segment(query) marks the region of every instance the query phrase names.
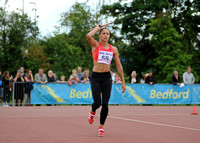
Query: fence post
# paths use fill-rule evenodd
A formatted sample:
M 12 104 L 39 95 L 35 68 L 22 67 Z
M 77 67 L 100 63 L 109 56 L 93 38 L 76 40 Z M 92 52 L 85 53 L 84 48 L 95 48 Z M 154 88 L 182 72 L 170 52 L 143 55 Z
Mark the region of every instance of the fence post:
M 14 100 L 14 95 L 15 87 L 15 83 L 13 81 L 13 96 L 12 103 L 13 101 L 12 106 L 15 106 L 14 103 L 15 105 Z

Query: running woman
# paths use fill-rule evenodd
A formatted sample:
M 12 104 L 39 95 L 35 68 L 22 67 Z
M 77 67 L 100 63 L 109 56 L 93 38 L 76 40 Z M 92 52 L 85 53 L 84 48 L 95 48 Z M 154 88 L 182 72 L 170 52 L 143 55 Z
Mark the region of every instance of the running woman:
M 115 63 L 116 61 L 117 70 L 122 81 L 122 85 L 121 86 L 122 90 L 122 94 L 126 89 L 124 77 L 123 68 L 120 61 L 119 56 L 118 50 L 116 47 L 112 46 L 108 43 L 110 37 L 110 33 L 109 29 L 105 28 L 100 28 L 104 26 L 98 24 L 94 29 L 87 34 L 87 39 L 92 48 L 92 53 L 94 64 L 94 65 L 90 80 L 91 80 L 91 86 L 93 98 L 94 101 L 92 105 L 92 109 L 89 113 L 89 115 L 88 120 L 91 125 L 93 123 L 96 110 L 102 105 L 102 107 L 100 115 L 100 124 L 98 130 L 98 136 L 104 136 L 104 131 L 103 126 L 107 117 L 108 113 L 108 104 L 111 92 L 112 85 L 112 81 L 111 77 L 110 68 L 111 61 L 114 55 Z M 99 34 L 100 42 L 97 42 L 93 37 L 99 30 Z M 102 96 L 102 102 L 101 99 L 101 94 Z

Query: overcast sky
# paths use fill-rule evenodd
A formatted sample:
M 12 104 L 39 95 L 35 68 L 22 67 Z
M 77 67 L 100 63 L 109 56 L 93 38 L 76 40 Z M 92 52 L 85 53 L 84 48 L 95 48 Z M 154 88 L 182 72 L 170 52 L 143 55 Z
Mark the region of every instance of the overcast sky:
M 46 35 L 46 34 L 50 33 L 56 29 L 53 27 L 59 24 L 58 22 L 60 18 L 60 14 L 64 12 L 67 12 L 72 5 L 77 1 L 81 3 L 84 2 L 88 1 L 86 0 L 24 0 L 24 9 L 25 13 L 29 13 L 28 14 L 34 21 L 35 15 L 35 11 L 32 10 L 35 8 L 35 6 L 34 4 L 30 4 L 30 2 L 32 2 L 36 3 L 36 9 L 37 9 L 36 14 L 37 15 L 40 17 L 37 19 L 39 28 L 42 36 Z M 17 8 L 22 9 L 23 4 L 23 0 L 8 0 L 8 5 L 7 10 L 10 11 L 16 10 Z M 96 8 L 94 7 L 96 2 L 99 2 L 99 0 L 89 0 L 88 5 L 91 6 L 92 9 Z M 101 2 L 105 1 L 107 3 L 112 3 L 118 0 L 101 0 Z M 6 0 L 0 0 L 0 5 L 3 6 L 5 1 Z

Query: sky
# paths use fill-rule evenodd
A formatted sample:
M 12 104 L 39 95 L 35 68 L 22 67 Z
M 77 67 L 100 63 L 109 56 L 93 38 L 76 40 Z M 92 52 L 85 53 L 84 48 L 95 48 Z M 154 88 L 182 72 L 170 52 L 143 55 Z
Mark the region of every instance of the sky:
M 44 36 L 48 34 L 53 32 L 55 30 L 54 26 L 59 26 L 59 22 L 61 13 L 66 12 L 67 12 L 72 5 L 75 4 L 76 1 L 82 3 L 88 1 L 88 5 L 91 6 L 92 10 L 96 8 L 94 7 L 99 0 L 12 0 L 8 0 L 6 10 L 11 11 L 15 11 L 18 7 L 18 9 L 22 9 L 23 7 L 23 1 L 24 1 L 24 10 L 31 18 L 33 21 L 35 18 L 35 11 L 33 10 L 35 7 L 35 5 L 34 4 L 30 4 L 30 2 L 32 2 L 36 3 L 36 9 L 37 9 L 36 14 L 40 18 L 37 18 L 37 24 L 40 30 L 41 34 L 41 36 Z M 101 4 L 104 1 L 105 3 L 109 3 L 110 4 L 118 0 L 102 0 L 101 0 Z M 3 6 L 5 1 L 6 0 L 0 0 L 0 5 Z

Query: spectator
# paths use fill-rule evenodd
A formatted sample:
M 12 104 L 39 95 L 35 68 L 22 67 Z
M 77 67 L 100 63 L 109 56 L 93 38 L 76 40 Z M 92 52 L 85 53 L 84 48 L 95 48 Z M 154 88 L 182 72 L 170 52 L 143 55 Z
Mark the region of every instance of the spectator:
M 191 74 L 191 69 L 189 66 L 187 69 L 187 73 L 186 71 L 183 75 L 183 80 L 184 84 L 194 84 L 195 80 L 195 79 L 192 73 Z
M 50 71 L 49 69 L 47 78 L 48 82 L 55 82 L 55 79 L 53 75 L 53 71 L 51 69 Z
M 68 81 L 69 85 L 70 87 L 73 82 L 73 84 L 77 84 L 79 81 L 79 79 L 77 75 L 77 72 L 74 68 L 74 70 L 72 70 L 72 74 L 69 79 Z
M 33 84 L 34 80 L 33 77 L 31 69 L 30 71 L 29 69 L 25 77 L 25 82 L 27 82 L 26 85 L 24 99 L 23 105 L 26 105 L 24 104 L 28 105 L 29 104 L 30 106 L 30 100 L 31 94 L 30 96 L 31 92 L 32 88 L 33 90 Z
M 84 83 L 90 83 L 89 74 L 89 70 L 85 70 L 84 73 L 83 77 L 81 78 L 81 82 Z
M 48 82 L 46 74 L 43 73 L 43 69 L 41 67 L 39 70 L 39 74 L 38 72 L 35 76 L 35 82 L 45 84 Z
M 23 85 L 24 79 L 21 74 L 20 70 L 18 70 L 16 76 L 14 78 L 14 83 L 15 81 L 14 86 L 15 87 L 14 94 L 14 98 L 15 98 L 14 102 L 16 105 L 16 102 L 18 106 L 20 106 L 23 99 L 24 89 L 24 85 L 23 87 L 24 83 Z
M 83 77 L 82 68 L 80 67 L 78 67 L 77 71 L 78 71 L 77 75 L 79 79 L 79 82 L 81 82 L 81 80 Z
M 156 83 L 156 81 L 154 77 L 153 76 L 153 72 L 150 70 L 147 77 L 145 79 L 145 83 L 152 85 Z
M 131 84 L 133 84 L 137 82 L 136 75 L 137 77 L 137 75 L 136 71 L 132 71 L 131 76 Z
M 55 82 L 59 80 L 58 79 L 56 73 L 53 73 L 53 76 L 55 80 Z
M 181 79 L 179 75 L 178 76 L 178 71 L 174 71 L 174 73 L 171 77 L 171 83 L 175 85 L 179 85 L 179 87 L 181 83 Z
M 57 80 L 57 83 L 67 83 L 67 81 L 65 81 L 65 76 L 63 74 L 60 79 L 61 80 Z
M 24 78 L 25 78 L 24 67 L 20 67 L 21 76 Z
M 11 82 L 13 78 L 11 75 L 11 78 L 8 71 L 5 71 L 3 75 L 2 79 L 4 90 L 4 103 L 6 104 L 10 102 L 10 98 L 12 87 L 12 82 Z
M 141 80 L 140 79 L 140 84 L 144 84 L 145 82 L 145 78 L 149 75 L 147 74 L 143 74 L 143 76 Z
M 0 70 L 0 105 L 3 101 L 3 91 L 4 93 L 3 89 L 2 76 L 2 72 Z
M 114 83 L 118 84 L 123 82 L 121 80 L 120 78 L 117 74 L 115 74 L 115 78 Z

